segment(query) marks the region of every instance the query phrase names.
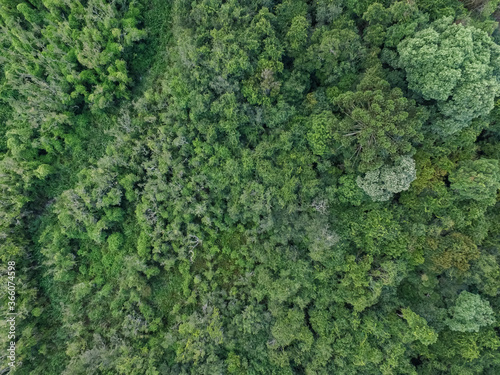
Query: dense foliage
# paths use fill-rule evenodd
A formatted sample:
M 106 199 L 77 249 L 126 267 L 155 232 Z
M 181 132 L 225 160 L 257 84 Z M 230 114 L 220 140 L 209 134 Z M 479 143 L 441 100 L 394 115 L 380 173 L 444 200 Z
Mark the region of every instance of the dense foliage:
M 10 368 L 4 353 L 0 373 L 44 375 L 113 374 L 285 374 L 413 374 L 494 375 L 500 373 L 500 45 L 498 0 L 377 0 L 170 0 L 0 0 L 0 251 L 2 280 L 7 284 L 8 262 L 16 261 L 16 368 Z M 0 292 L 2 313 L 0 344 L 7 349 L 7 288 Z

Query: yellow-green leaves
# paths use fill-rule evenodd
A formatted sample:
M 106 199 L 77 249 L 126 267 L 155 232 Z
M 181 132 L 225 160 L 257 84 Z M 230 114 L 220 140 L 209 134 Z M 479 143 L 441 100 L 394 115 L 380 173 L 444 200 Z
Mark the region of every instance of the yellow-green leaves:
M 407 322 L 411 331 L 412 336 L 417 340 L 419 340 L 422 344 L 426 345 L 430 345 L 436 342 L 438 338 L 438 334 L 431 328 L 428 325 L 427 321 L 423 318 L 414 312 L 409 308 L 405 308 L 401 310 L 404 318 Z

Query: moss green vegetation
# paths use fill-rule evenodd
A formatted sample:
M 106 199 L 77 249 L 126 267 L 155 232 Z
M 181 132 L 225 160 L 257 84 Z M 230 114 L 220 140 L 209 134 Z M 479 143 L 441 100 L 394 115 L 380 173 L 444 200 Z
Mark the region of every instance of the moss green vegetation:
M 7 286 L 9 262 L 16 262 L 16 367 L 1 355 L 0 373 L 43 375 L 130 375 L 297 374 L 316 375 L 409 374 L 496 375 L 500 373 L 500 44 L 498 0 L 378 0 L 170 0 L 0 0 L 0 249 L 2 285 Z M 0 344 L 6 354 L 10 343 L 7 319 L 9 295 L 2 286 Z

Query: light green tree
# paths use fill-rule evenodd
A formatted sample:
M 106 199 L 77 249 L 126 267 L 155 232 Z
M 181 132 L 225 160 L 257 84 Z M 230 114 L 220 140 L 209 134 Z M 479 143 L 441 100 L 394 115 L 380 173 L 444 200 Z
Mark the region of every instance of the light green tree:
M 437 132 L 444 134 L 452 134 L 468 126 L 474 118 L 488 114 L 494 108 L 494 99 L 500 88 L 498 77 L 500 47 L 494 43 L 485 32 L 470 26 L 465 26 L 453 23 L 453 17 L 446 17 L 432 23 L 429 27 L 402 41 L 397 48 L 399 55 L 399 65 L 405 70 L 409 88 L 419 94 L 426 100 L 436 100 L 439 116 L 433 125 Z
M 433 329 L 429 327 L 426 320 L 414 312 L 410 308 L 402 309 L 403 317 L 407 322 L 412 332 L 413 337 L 418 340 L 425 345 L 429 345 L 433 344 L 437 341 L 438 337 L 437 333 Z
M 375 170 L 367 172 L 364 177 L 358 176 L 356 183 L 364 192 L 371 197 L 373 201 L 388 201 L 394 194 L 408 189 L 412 181 L 416 180 L 416 169 L 414 160 L 411 157 L 407 156 L 402 158 L 398 164 L 394 166 L 384 166 Z
M 478 332 L 481 327 L 489 325 L 495 322 L 493 309 L 491 307 L 489 302 L 481 298 L 478 294 L 474 294 L 463 290 L 460 294 L 453 307 L 449 309 L 451 316 L 446 322 L 448 326 L 452 331 L 467 332 Z

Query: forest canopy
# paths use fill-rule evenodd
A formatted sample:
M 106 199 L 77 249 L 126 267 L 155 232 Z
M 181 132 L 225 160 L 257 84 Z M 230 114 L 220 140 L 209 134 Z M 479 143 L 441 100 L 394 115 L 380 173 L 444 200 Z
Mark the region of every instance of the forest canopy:
M 2 276 L 0 334 L 2 350 L 0 374 L 62 375 L 339 374 L 499 375 L 500 369 L 500 0 L 171 0 L 0 0 L 0 252 Z

